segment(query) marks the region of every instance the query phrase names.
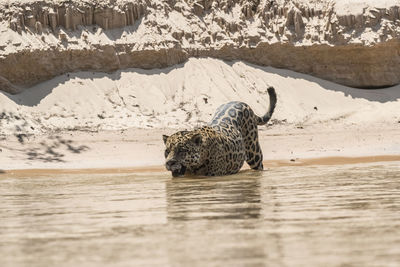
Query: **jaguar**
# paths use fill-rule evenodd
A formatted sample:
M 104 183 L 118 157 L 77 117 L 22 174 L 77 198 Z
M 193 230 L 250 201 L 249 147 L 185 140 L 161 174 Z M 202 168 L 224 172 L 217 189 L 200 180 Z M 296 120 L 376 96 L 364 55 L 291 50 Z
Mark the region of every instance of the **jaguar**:
M 218 108 L 210 123 L 207 125 L 188 131 L 187 130 L 179 131 L 169 136 L 163 134 L 163 139 L 165 146 L 165 166 L 168 171 L 171 171 L 173 177 L 188 175 L 203 176 L 217 176 L 233 174 L 238 172 L 246 161 L 250 168 L 257 170 L 263 170 L 263 156 L 258 137 L 258 126 L 266 124 L 271 118 L 275 108 L 277 100 L 275 89 L 270 86 L 267 90 L 269 97 L 269 107 L 265 115 L 261 117 L 256 115 L 250 107 L 250 106 L 243 102 L 235 101 L 222 105 Z

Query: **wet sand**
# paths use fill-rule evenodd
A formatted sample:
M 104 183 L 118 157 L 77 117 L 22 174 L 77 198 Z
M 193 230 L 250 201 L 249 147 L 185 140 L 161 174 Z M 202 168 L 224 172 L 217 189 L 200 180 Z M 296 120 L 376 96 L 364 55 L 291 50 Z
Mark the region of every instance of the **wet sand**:
M 263 162 L 265 169 L 271 168 L 288 167 L 320 166 L 340 165 L 359 164 L 385 162 L 400 162 L 400 155 L 379 155 L 375 156 L 355 157 L 332 157 L 310 158 L 286 160 L 267 160 Z M 5 175 L 15 177 L 28 175 L 31 177 L 42 175 L 75 174 L 109 174 L 132 173 L 146 173 L 167 172 L 164 166 L 157 165 L 159 166 L 149 166 L 125 168 L 95 168 L 73 169 L 20 169 L 3 171 L 5 170 L 0 170 L 0 175 L 4 174 Z M 246 162 L 242 168 L 242 171 L 249 170 L 248 164 L 247 166 Z
M 305 166 L 322 165 L 337 165 L 358 164 L 380 162 L 387 162 L 400 161 L 400 155 L 378 155 L 376 156 L 352 157 L 329 157 L 313 158 L 299 159 L 295 159 L 288 161 L 264 161 L 264 167 L 268 167 Z

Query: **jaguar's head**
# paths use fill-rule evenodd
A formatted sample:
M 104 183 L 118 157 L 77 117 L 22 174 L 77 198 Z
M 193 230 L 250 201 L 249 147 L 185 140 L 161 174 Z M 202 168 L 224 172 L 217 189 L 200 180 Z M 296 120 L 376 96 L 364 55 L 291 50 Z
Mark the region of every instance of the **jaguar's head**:
M 203 140 L 201 133 L 197 131 L 180 131 L 170 136 L 163 135 L 163 139 L 166 147 L 165 152 L 165 157 L 166 161 L 165 165 L 167 170 L 171 171 L 173 177 L 182 176 L 189 170 L 193 170 L 197 168 L 202 165 L 201 159 L 201 155 Z

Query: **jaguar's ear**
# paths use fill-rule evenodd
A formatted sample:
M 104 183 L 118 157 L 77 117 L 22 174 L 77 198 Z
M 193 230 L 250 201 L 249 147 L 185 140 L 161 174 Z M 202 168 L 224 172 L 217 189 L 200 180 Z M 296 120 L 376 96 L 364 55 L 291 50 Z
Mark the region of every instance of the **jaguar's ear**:
M 194 144 L 199 145 L 202 143 L 202 135 L 199 133 L 193 136 L 192 137 L 191 139 Z
M 163 137 L 164 144 L 166 144 L 166 142 L 169 136 L 165 135 L 161 136 Z

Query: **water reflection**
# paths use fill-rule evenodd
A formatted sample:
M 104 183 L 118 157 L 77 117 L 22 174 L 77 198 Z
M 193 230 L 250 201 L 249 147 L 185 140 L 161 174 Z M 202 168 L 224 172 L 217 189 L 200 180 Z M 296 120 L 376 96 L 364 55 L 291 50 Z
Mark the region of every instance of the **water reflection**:
M 251 219 L 255 219 L 259 218 L 261 209 L 260 180 L 262 173 L 250 171 L 240 173 L 244 178 L 239 175 L 215 178 L 195 178 L 189 179 L 187 178 L 173 179 L 166 181 L 168 222 L 195 220 Z
M 0 250 L 1 266 L 102 266 L 106 265 L 121 266 L 219 266 L 224 265 L 259 266 L 396 266 L 400 261 L 400 182 L 400 168 L 398 164 L 387 164 L 379 166 L 371 165 L 347 166 L 299 167 L 277 168 L 262 172 L 247 171 L 231 176 L 199 179 L 187 178 L 172 179 L 167 173 L 115 174 L 61 174 L 56 177 L 50 174 L 43 174 L 35 177 L 0 175 Z
M 171 241 L 167 248 L 170 261 L 176 265 L 187 266 L 200 265 L 204 262 L 214 265 L 224 265 L 229 262 L 241 265 L 246 264 L 263 264 L 266 257 L 257 229 L 261 212 L 260 180 L 262 176 L 261 172 L 247 171 L 233 176 L 196 179 L 175 179 L 167 180 L 166 185 L 168 223 L 171 230 L 174 234 L 170 237 Z

